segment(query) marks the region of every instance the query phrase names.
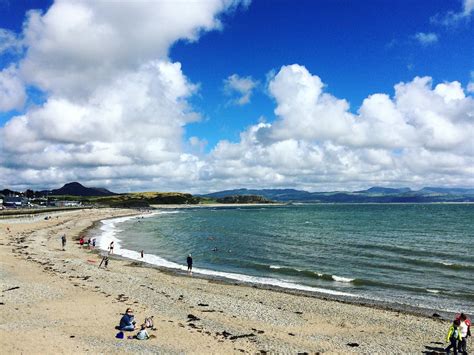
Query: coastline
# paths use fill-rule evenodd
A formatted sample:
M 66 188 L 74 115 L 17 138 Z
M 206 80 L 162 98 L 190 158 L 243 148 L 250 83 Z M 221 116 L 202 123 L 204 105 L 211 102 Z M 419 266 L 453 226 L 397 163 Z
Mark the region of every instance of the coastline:
M 365 298 L 361 296 L 349 294 L 345 295 L 341 292 L 323 292 L 327 290 L 314 288 L 314 290 L 308 290 L 263 283 L 242 280 L 231 278 L 232 274 L 225 273 L 225 276 L 217 275 L 222 273 L 218 271 L 210 271 L 216 274 L 208 274 L 197 271 L 193 272 L 194 277 L 225 285 L 243 286 L 295 295 L 305 297 L 314 297 L 323 300 L 327 300 L 368 307 L 376 308 L 382 310 L 405 313 L 426 318 L 434 318 L 445 320 L 452 320 L 456 312 L 452 312 L 431 308 L 426 308 L 400 303 L 397 304 L 387 301 Z M 157 265 L 138 258 L 138 253 L 127 249 L 123 250 L 137 254 L 136 258 L 131 257 L 115 253 L 114 257 L 133 263 L 137 267 L 143 267 L 155 269 L 170 275 L 181 277 L 186 276 L 185 265 L 181 265 L 181 268 L 169 267 L 161 265 Z M 100 237 L 100 232 L 98 228 L 104 220 L 95 222 L 85 233 L 91 238 Z M 125 218 L 134 216 L 141 217 L 152 214 L 148 213 L 146 214 L 124 216 Z M 120 243 L 120 240 L 114 238 L 114 243 Z M 106 252 L 106 248 L 102 249 L 96 249 L 99 251 Z M 108 245 L 111 240 L 108 240 L 104 245 Z M 110 218 L 106 220 L 113 220 L 116 218 Z M 247 206 L 245 203 L 241 206 Z M 165 211 L 170 208 L 164 208 Z M 300 286 L 296 284 L 292 286 Z
M 317 297 L 298 292 L 221 280 L 216 278 L 190 277 L 182 273 L 151 266 L 112 255 L 108 271 L 97 268 L 101 253 L 80 248 L 72 239 L 100 220 L 131 214 L 130 210 L 103 210 L 62 213 L 50 220 L 24 221 L 9 225 L 7 221 L 0 221 L 1 240 L 2 292 L 0 302 L 6 316 L 0 325 L 0 342 L 4 350 L 25 352 L 32 349 L 51 352 L 51 346 L 61 352 L 86 351 L 100 352 L 155 351 L 174 353 L 223 352 L 227 353 L 268 351 L 273 352 L 351 352 L 412 352 L 438 346 L 432 343 L 443 341 L 448 322 L 414 314 L 409 310 L 392 310 L 376 305 L 359 305 L 323 295 Z M 134 307 L 138 320 L 154 313 L 157 327 L 157 338 L 144 342 L 114 339 L 115 327 L 126 305 Z M 65 317 L 51 330 L 30 320 L 43 314 L 43 304 Z M 8 331 L 17 328 L 29 330 L 35 337 L 20 340 L 8 335 Z M 84 312 L 93 312 L 92 328 L 80 327 Z M 68 234 L 67 252 L 61 252 L 58 237 L 63 231 Z M 27 292 L 32 281 L 41 292 Z M 79 311 L 68 313 L 71 302 L 79 307 Z M 21 301 L 16 301 L 15 293 L 22 293 Z M 189 322 L 190 313 L 200 319 Z M 20 289 L 4 291 L 21 283 Z M 36 336 L 43 339 L 35 346 Z M 8 224 L 10 233 L 5 231 Z

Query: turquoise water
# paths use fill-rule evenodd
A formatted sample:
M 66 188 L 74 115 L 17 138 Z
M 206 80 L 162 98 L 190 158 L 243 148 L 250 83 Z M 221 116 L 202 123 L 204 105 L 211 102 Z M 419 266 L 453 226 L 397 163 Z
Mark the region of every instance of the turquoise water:
M 266 207 L 256 206 L 236 208 L 202 208 L 168 211 L 146 218 L 133 218 L 116 225 L 115 235 L 121 248 L 136 251 L 144 250 L 147 256 L 152 254 L 160 257 L 149 261 L 164 265 L 163 260 L 184 266 L 187 254 L 192 253 L 196 271 L 219 271 L 221 275 L 239 279 L 239 275 L 248 275 L 262 283 L 284 282 L 284 287 L 307 287 L 392 303 L 450 311 L 474 313 L 474 204 L 318 204 Z

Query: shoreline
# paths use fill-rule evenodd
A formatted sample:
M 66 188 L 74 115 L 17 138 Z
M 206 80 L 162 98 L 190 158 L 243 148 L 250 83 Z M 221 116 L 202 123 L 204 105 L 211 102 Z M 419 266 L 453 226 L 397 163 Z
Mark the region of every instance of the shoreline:
M 229 276 L 222 276 L 197 272 L 193 272 L 193 277 L 228 285 L 235 285 L 249 287 L 307 297 L 313 297 L 322 300 L 341 302 L 347 304 L 357 305 L 400 313 L 404 313 L 427 318 L 447 320 L 451 320 L 456 312 L 449 311 L 400 303 L 395 303 L 388 301 L 372 299 L 357 295 L 343 295 L 329 292 L 333 290 L 327 289 L 328 292 L 313 290 L 307 290 L 276 285 L 235 279 Z M 118 258 L 135 263 L 137 267 L 152 268 L 178 277 L 187 276 L 187 274 L 184 270 L 185 266 L 181 269 L 154 264 L 146 261 L 118 254 L 114 254 L 113 258 Z M 102 221 L 95 222 L 85 233 L 94 237 L 99 238 L 101 233 L 98 228 Z M 215 273 L 221 273 L 221 271 L 213 270 L 206 270 Z M 128 252 L 139 252 L 129 249 L 122 249 Z M 119 238 L 114 237 L 114 241 L 121 243 Z M 96 248 L 104 253 L 108 250 Z M 140 214 L 136 217 L 146 216 L 148 214 Z M 153 254 L 147 254 L 161 258 L 161 256 Z M 294 286 L 307 286 L 296 284 Z M 247 206 L 247 204 L 242 204 L 242 206 Z M 111 220 L 114 218 L 110 218 L 106 220 Z M 245 274 L 238 275 L 249 276 Z M 162 209 L 167 210 L 168 208 Z
M 102 210 L 98 211 L 81 211 L 48 220 L 27 221 L 9 225 L 10 232 L 6 234 L 6 222 L 0 221 L 1 308 L 5 313 L 0 325 L 0 344 L 5 352 L 105 352 L 109 353 L 144 352 L 186 353 L 331 352 L 410 352 L 427 350 L 439 341 L 443 341 L 448 322 L 437 319 L 415 316 L 408 313 L 352 304 L 247 285 L 242 285 L 176 274 L 113 255 L 108 270 L 97 268 L 101 251 L 90 251 L 73 243 L 73 239 L 100 220 L 131 214 L 131 210 Z M 115 338 L 115 326 L 126 306 L 133 307 L 138 319 L 155 314 L 156 338 L 145 342 Z M 68 243 L 65 252 L 61 251 L 58 236 L 63 232 L 68 233 Z M 10 336 L 11 329 L 29 331 L 27 338 Z M 88 327 L 83 326 L 85 313 Z

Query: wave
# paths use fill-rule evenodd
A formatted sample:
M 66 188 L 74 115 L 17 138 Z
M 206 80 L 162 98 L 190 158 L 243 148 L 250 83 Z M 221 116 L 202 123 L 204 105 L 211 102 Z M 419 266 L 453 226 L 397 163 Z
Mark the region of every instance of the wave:
M 117 229 L 116 225 L 137 217 L 132 215 L 131 217 L 123 217 L 112 219 L 102 221 L 102 226 L 100 227 L 101 233 L 98 237 L 99 243 L 99 248 L 106 251 L 111 241 L 115 243 L 114 253 L 127 258 L 144 262 L 150 264 L 176 270 L 187 271 L 187 266 L 169 261 L 156 255 L 146 253 L 142 259 L 139 252 L 122 248 L 120 241 L 117 237 Z M 233 273 L 197 268 L 193 268 L 193 273 L 198 274 L 234 280 L 247 283 L 274 286 L 289 289 L 328 294 L 336 296 L 352 297 L 356 298 L 360 296 L 346 292 L 332 290 L 298 284 L 287 280 L 273 279 L 275 278 L 252 276 L 243 274 Z M 161 212 L 155 213 L 160 215 Z
M 322 273 L 309 270 L 305 270 L 296 268 L 289 267 L 276 265 L 270 265 L 255 264 L 251 265 L 259 269 L 272 269 L 276 273 L 278 273 L 295 276 L 304 276 L 312 278 L 316 278 L 328 281 L 334 281 L 338 282 L 349 283 L 353 281 L 353 278 L 344 277 L 335 275 Z
M 332 275 L 332 279 L 335 281 L 340 282 L 344 282 L 348 283 L 354 281 L 355 279 L 348 278 L 336 276 L 337 275 Z
M 417 265 L 421 265 L 434 268 L 439 268 L 455 270 L 474 270 L 474 265 L 464 264 L 445 261 L 429 260 L 405 258 L 400 258 L 401 261 L 412 264 Z
M 398 256 L 402 255 L 407 256 L 426 256 L 428 255 L 433 256 L 437 256 L 441 258 L 456 258 L 456 255 L 434 250 L 425 250 L 410 248 L 403 247 L 395 245 L 381 244 L 357 243 L 350 243 L 348 247 L 365 250 L 381 250 L 394 253 Z

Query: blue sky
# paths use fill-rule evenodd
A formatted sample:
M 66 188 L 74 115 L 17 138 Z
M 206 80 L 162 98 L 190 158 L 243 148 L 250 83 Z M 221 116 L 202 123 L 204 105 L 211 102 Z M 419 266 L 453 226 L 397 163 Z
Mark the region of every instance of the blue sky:
M 74 7 L 67 1 L 2 1 L 0 7 L 0 91 L 0 169 L 4 170 L 0 185 L 34 187 L 76 180 L 123 190 L 154 189 L 204 191 L 235 187 L 294 187 L 312 190 L 355 189 L 374 185 L 419 187 L 425 185 L 469 186 L 473 185 L 472 106 L 474 62 L 473 1 L 353 0 L 248 1 L 132 2 L 79 1 Z M 128 132 L 113 138 L 108 129 L 88 131 L 91 126 L 104 124 Z M 369 137 L 378 128 L 384 133 L 373 139 Z M 127 106 L 127 97 L 133 96 L 135 102 Z M 82 137 L 70 138 L 83 128 Z M 17 141 L 27 141 L 21 150 Z M 420 160 L 439 163 L 421 164 Z M 136 30 L 136 37 L 126 37 Z
M 224 29 L 206 34 L 197 43 L 179 42 L 171 49 L 170 55 L 173 60 L 180 61 L 186 74 L 194 82 L 202 83 L 201 97 L 196 99 L 195 104 L 202 108 L 209 117 L 223 118 L 190 126 L 190 134 L 201 133 L 207 130 L 217 130 L 221 133 L 211 141 L 224 137 L 234 140 L 242 126 L 251 124 L 262 115 L 273 121 L 273 105 L 262 84 L 256 92 L 251 105 L 243 107 L 226 107 L 222 103 L 225 99 L 222 94 L 222 80 L 232 74 L 250 75 L 264 84 L 266 74 L 272 70 L 278 70 L 282 65 L 297 63 L 305 65 L 309 71 L 321 77 L 327 86 L 327 90 L 338 97 L 345 98 L 351 103 L 351 110 L 356 111 L 369 94 L 381 92 L 393 94 L 393 87 L 397 82 L 410 80 L 415 76 L 429 75 L 439 82 L 457 80 L 467 85 L 474 62 L 474 34 L 472 22 L 463 23 L 454 28 L 446 28 L 429 22 L 433 16 L 461 9 L 462 3 L 454 1 L 415 1 L 411 0 L 395 1 L 382 0 L 368 1 L 331 0 L 323 1 L 262 1 L 254 1 L 247 10 L 236 11 L 224 17 Z M 437 34 L 439 42 L 429 45 L 422 45 L 413 36 L 419 32 Z

